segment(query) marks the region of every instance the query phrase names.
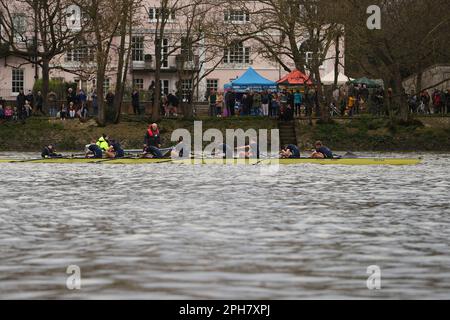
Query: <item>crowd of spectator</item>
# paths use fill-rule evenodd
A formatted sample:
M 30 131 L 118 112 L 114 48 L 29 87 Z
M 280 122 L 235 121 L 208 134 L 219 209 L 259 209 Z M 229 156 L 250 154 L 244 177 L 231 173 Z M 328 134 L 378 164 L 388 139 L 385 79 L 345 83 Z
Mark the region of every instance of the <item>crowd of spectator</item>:
M 409 108 L 411 113 L 422 114 L 446 114 L 450 113 L 450 89 L 443 91 L 435 89 L 430 97 L 429 92 L 424 90 L 418 95 L 413 93 L 408 96 L 408 102 Z
M 206 96 L 209 106 L 209 115 L 213 117 L 258 116 L 277 118 L 288 121 L 298 117 L 321 116 L 321 104 L 328 103 L 331 116 L 346 116 L 350 117 L 363 113 L 367 113 L 376 116 L 388 116 L 388 103 L 393 98 L 392 89 L 385 90 L 381 87 L 369 88 L 365 85 L 348 84 L 335 89 L 328 98 L 318 97 L 317 90 L 313 87 L 307 87 L 302 90 L 283 90 L 276 92 L 270 91 L 256 92 L 252 91 L 238 92 L 231 90 L 224 92 L 212 90 Z M 0 101 L 0 120 L 24 121 L 31 116 L 39 114 L 58 118 L 62 120 L 79 118 L 83 119 L 98 113 L 98 98 L 95 90 L 90 96 L 92 108 L 88 109 L 88 97 L 82 89 L 76 90 L 69 88 L 66 93 L 66 99 L 62 102 L 58 102 L 49 95 L 48 114 L 44 111 L 44 100 L 41 92 L 37 91 L 34 95 L 30 89 L 26 94 L 20 90 L 14 105 L 7 105 L 5 101 Z M 418 94 L 405 94 L 411 113 L 420 114 L 450 114 L 450 89 L 443 91 L 435 89 L 432 94 L 425 90 Z M 180 101 L 191 104 L 191 95 L 181 96 L 174 92 L 161 96 L 160 110 L 161 114 L 166 117 L 178 115 Z M 134 89 L 131 95 L 131 102 L 134 114 L 141 115 L 140 94 L 139 89 Z M 113 110 L 115 96 L 112 91 L 108 91 L 105 98 L 108 109 Z

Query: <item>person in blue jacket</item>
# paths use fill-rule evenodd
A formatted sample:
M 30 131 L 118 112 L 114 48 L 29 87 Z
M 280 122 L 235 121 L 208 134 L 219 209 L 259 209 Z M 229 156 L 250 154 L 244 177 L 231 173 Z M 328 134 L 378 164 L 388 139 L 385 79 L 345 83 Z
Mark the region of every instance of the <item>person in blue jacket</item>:
M 331 150 L 325 146 L 323 145 L 321 141 L 316 141 L 315 145 L 315 149 L 311 157 L 313 158 L 320 159 L 332 159 L 335 157 L 334 156 Z
M 280 155 L 281 155 L 281 158 L 287 158 L 296 159 L 300 158 L 300 152 L 297 146 L 296 146 L 292 144 L 288 144 L 282 148 Z
M 85 149 L 86 154 L 86 158 L 100 158 L 100 160 L 103 156 L 103 154 L 102 150 L 97 144 L 95 140 L 92 140 L 90 144 L 86 145 L 86 151 Z

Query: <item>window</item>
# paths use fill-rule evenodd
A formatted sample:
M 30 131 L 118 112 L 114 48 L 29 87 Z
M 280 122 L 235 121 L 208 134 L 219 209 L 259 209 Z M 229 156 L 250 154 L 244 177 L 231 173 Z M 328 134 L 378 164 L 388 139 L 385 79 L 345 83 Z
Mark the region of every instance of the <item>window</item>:
M 194 55 L 193 53 L 192 38 L 182 37 L 181 40 L 181 54 L 183 57 L 185 61 L 189 62 L 193 61 Z
M 250 15 L 248 12 L 241 10 L 226 10 L 224 13 L 224 20 L 225 22 L 242 23 L 249 22 L 250 20 Z
M 73 48 L 68 50 L 66 54 L 66 59 L 64 59 L 68 62 L 84 62 L 82 63 L 90 62 L 94 61 L 94 49 L 86 44 L 86 42 L 81 42 L 77 44 L 75 44 Z
M 18 93 L 22 90 L 24 90 L 24 70 L 22 69 L 18 69 L 14 68 L 13 70 L 12 68 L 12 93 Z
M 168 95 L 169 93 L 169 80 L 160 80 L 161 94 L 164 95 Z
M 213 89 L 216 93 L 218 89 L 218 80 L 216 79 L 207 79 L 206 82 L 206 87 L 207 93 L 211 93 Z
M 108 78 L 107 77 L 104 81 L 103 87 L 104 91 L 104 93 L 108 93 L 110 90 L 110 79 Z
M 138 90 L 143 90 L 144 88 L 144 80 L 139 78 L 135 78 L 134 80 L 133 78 L 133 88 L 140 89 Z
M 223 63 L 229 63 L 250 64 L 250 47 L 244 47 L 243 43 L 241 42 L 240 42 L 233 45 L 229 48 L 224 50 L 224 58 Z
M 165 21 L 171 22 L 175 20 L 176 18 L 176 12 L 174 8 L 163 8 L 165 9 L 159 8 L 149 8 L 149 18 L 151 22 L 154 22 L 161 21 L 162 17 Z
M 307 68 L 308 67 L 312 64 L 313 60 L 313 52 L 306 52 L 305 60 L 306 64 Z
M 161 50 L 162 58 L 162 62 L 161 67 L 164 68 L 168 68 L 169 66 L 168 51 L 169 53 L 169 42 L 167 38 L 164 38 L 162 41 L 162 46 Z
M 182 81 L 181 79 L 181 84 L 182 98 L 183 100 L 186 99 L 191 96 L 192 90 L 192 79 L 183 79 Z
M 142 36 L 133 36 L 131 45 L 132 47 L 132 53 L 131 51 L 132 57 L 132 61 L 144 61 L 144 37 Z
M 16 41 L 19 42 L 26 42 L 25 31 L 26 33 L 26 16 L 23 14 L 15 14 L 13 17 L 13 33 Z

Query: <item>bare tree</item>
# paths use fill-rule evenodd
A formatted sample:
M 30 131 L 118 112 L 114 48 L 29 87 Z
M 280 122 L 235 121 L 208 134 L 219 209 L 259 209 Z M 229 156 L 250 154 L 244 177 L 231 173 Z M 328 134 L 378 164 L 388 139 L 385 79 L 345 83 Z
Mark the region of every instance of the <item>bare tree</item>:
M 98 97 L 98 121 L 101 126 L 106 125 L 106 111 L 104 97 L 104 84 L 107 70 L 110 60 L 110 55 L 114 40 L 118 32 L 122 16 L 116 12 L 116 8 L 122 8 L 122 0 L 74 0 L 74 3 L 80 7 L 86 24 L 86 33 L 92 35 L 95 42 L 96 48 L 95 60 L 96 64 L 96 90 Z
M 441 12 L 449 12 L 450 4 L 447 0 L 432 0 L 428 1 L 412 0 L 399 0 L 395 1 L 383 0 L 374 1 L 364 0 L 349 0 L 343 2 L 343 6 L 352 10 L 352 15 L 341 14 L 347 28 L 346 32 L 349 44 L 348 57 L 352 64 L 358 67 L 359 71 L 370 76 L 383 79 L 386 85 L 393 90 L 388 100 L 388 106 L 391 114 L 396 112 L 399 119 L 408 121 L 410 116 L 405 94 L 402 83 L 404 79 L 414 73 L 418 74 L 416 88 L 421 89 L 421 75 L 424 69 L 431 65 L 442 61 L 446 62 L 450 61 L 447 45 L 450 40 L 450 16 L 436 14 L 436 8 Z M 369 30 L 366 24 L 367 16 L 366 12 L 368 5 L 377 4 L 381 9 L 381 30 Z
M 2 31 L 0 34 L 0 39 L 7 44 L 4 48 L 4 57 L 13 56 L 21 58 L 24 62 L 19 65 L 11 65 L 15 68 L 25 64 L 32 64 L 36 66 L 35 80 L 39 77 L 37 70 L 37 66 L 41 67 L 43 80 L 42 91 L 45 103 L 47 102 L 49 86 L 50 72 L 54 69 L 64 69 L 61 65 L 51 65 L 52 60 L 65 52 L 81 36 L 83 29 L 81 25 L 77 28 L 71 28 L 70 23 L 70 13 L 68 12 L 71 2 L 67 0 L 0 0 L 0 26 Z

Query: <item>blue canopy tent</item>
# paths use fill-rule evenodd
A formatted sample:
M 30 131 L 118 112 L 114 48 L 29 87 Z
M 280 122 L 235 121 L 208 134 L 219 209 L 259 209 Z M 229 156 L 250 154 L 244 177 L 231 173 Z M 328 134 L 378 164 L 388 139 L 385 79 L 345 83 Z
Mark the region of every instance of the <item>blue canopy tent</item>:
M 260 75 L 251 67 L 242 75 L 242 76 L 235 80 L 231 82 L 231 88 L 237 92 L 255 91 L 260 92 L 266 90 L 270 90 L 274 91 L 277 90 L 277 83 L 269 80 L 265 78 Z

